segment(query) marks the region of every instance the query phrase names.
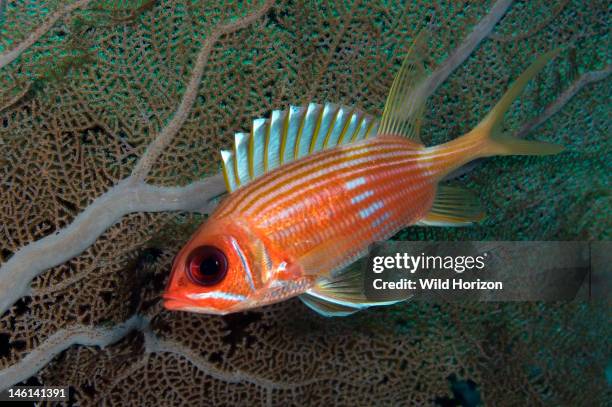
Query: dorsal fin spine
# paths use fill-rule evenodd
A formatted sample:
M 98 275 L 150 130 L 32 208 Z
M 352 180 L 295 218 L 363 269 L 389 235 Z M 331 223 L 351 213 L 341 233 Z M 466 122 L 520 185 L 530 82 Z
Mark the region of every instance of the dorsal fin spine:
M 268 159 L 270 139 L 270 133 L 271 129 L 270 120 L 266 121 L 265 135 L 264 150 L 264 156 L 263 161 L 264 173 L 268 171 Z
M 283 162 L 289 162 L 295 160 L 295 152 L 298 135 L 300 124 L 305 110 L 303 106 L 289 106 L 289 114 L 287 115 L 289 123 L 287 134 L 287 141 L 283 158 Z
M 303 135 L 303 131 L 308 111 L 308 106 L 306 106 L 301 118 L 295 145 L 294 152 L 294 159 L 296 159 L 299 157 L 299 153 L 302 135 Z
M 366 128 L 364 136 L 363 139 L 369 138 L 371 131 L 375 122 L 371 117 L 368 117 L 369 121 Z
M 240 179 L 238 173 L 238 159 L 237 161 L 238 153 L 238 141 L 237 134 L 235 134 L 233 146 L 233 154 L 234 160 L 233 158 L 234 176 L 237 187 L 238 186 L 239 188 L 240 184 Z
M 252 177 L 256 177 L 260 175 L 264 172 L 264 152 L 259 145 L 265 144 L 265 137 L 266 128 L 268 120 L 262 118 L 258 118 L 253 121 L 252 132 L 252 138 L 253 152 L 252 157 L 253 173 Z
M 289 106 L 286 112 L 283 122 L 281 141 L 279 155 L 279 165 L 282 165 L 284 161 L 284 157 L 287 140 L 290 116 L 291 116 L 292 106 Z
M 323 106 L 318 112 L 317 118 L 316 125 L 312 134 L 308 152 L 309 154 L 313 152 L 315 149 L 319 135 L 321 125 L 325 111 L 325 106 Z
M 354 119 L 355 108 L 352 108 L 350 112 L 348 118 L 349 116 L 349 120 L 346 120 L 346 122 L 338 139 L 337 145 L 338 144 L 339 145 L 343 143 L 345 135 L 346 135 L 347 131 Z
M 249 137 L 244 133 L 237 133 L 234 135 L 233 154 L 233 158 L 234 174 L 236 181 L 236 183 L 239 187 L 243 182 L 247 182 L 250 178 L 248 171 L 248 161 L 245 169 L 244 163 L 239 159 L 244 157 L 240 150 L 244 148 L 244 143 L 248 140 L 245 138 Z
M 347 115 L 349 110 L 343 106 L 339 106 L 335 115 L 333 119 L 333 123 L 334 124 L 330 125 L 329 136 L 324 144 L 324 148 L 328 148 L 331 146 L 337 146 L 340 136 L 345 125 L 347 120 Z
M 224 177 L 225 184 L 228 191 L 231 191 L 235 189 L 235 182 L 233 182 L 230 178 L 229 171 L 232 166 L 230 162 L 229 166 L 227 162 L 231 154 L 231 153 L 225 150 L 221 150 L 220 152 L 222 160 L 223 173 Z
M 368 138 L 372 136 L 376 136 L 378 134 L 379 122 L 376 120 L 372 119 L 371 125 L 370 126 L 368 130 L 367 137 Z
M 351 137 L 351 142 L 354 142 L 357 138 L 360 132 L 360 130 L 364 120 L 365 120 L 365 114 L 363 114 L 359 119 L 359 120 L 355 129 Z
M 357 134 L 355 138 L 355 141 L 359 141 L 363 139 L 364 139 L 368 125 L 369 125 L 369 117 L 368 115 L 364 115 L 364 117 L 358 129 Z
M 341 113 L 341 108 L 338 106 L 333 106 L 335 109 L 333 120 L 330 123 L 326 132 L 325 138 L 324 138 L 322 146 L 323 149 L 327 148 L 329 141 L 330 138 L 334 128 L 334 124 L 338 118 L 338 117 Z
M 372 136 L 379 123 L 373 117 L 354 107 L 348 107 L 330 103 L 324 105 L 313 103 L 299 107 L 290 106 L 286 109 L 273 111 L 269 119 L 258 118 L 253 121 L 250 133 L 234 133 L 234 145 L 227 151 L 221 152 L 225 182 L 229 192 L 237 188 L 245 185 L 282 164 L 286 164 L 309 154 Z
M 255 128 L 251 127 L 250 137 L 249 141 L 248 152 L 248 163 L 249 173 L 251 180 L 254 176 L 254 129 Z
M 268 149 L 267 156 L 267 171 L 272 170 L 280 165 L 280 145 L 282 141 L 284 120 L 287 110 L 274 110 L 271 115 L 269 126 L 269 138 L 267 144 Z

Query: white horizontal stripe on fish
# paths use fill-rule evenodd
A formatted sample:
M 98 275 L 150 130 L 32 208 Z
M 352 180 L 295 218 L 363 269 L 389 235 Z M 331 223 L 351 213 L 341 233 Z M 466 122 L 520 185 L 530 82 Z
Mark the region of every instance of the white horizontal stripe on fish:
M 364 157 L 339 164 L 335 167 L 327 168 L 314 172 L 304 178 L 298 178 L 286 185 L 279 187 L 260 197 L 258 201 L 253 202 L 248 211 L 251 213 L 258 213 L 273 202 L 277 203 L 291 200 L 307 191 L 311 191 L 329 182 L 329 179 L 324 176 L 335 173 L 341 170 L 344 177 L 351 177 L 370 172 L 372 171 L 372 167 L 352 168 L 374 160 L 384 160 L 384 164 L 377 164 L 377 168 L 381 168 L 396 166 L 406 166 L 408 169 L 414 161 L 405 159 L 405 154 L 394 152 L 374 156 L 375 157 Z M 247 204 L 246 202 L 235 208 L 242 211 Z M 321 178 L 320 181 L 313 182 L 316 178 Z M 259 194 L 259 191 L 253 191 L 252 194 Z M 286 193 L 293 190 L 290 194 Z
M 418 169 L 415 167 L 400 166 L 374 175 L 370 175 L 371 178 L 365 188 L 373 188 L 375 196 L 389 197 L 389 192 L 396 191 L 392 196 L 399 194 L 410 194 L 414 190 L 422 187 L 428 184 L 427 178 L 420 173 L 414 173 Z M 295 204 L 280 212 L 283 216 L 273 215 L 265 213 L 260 214 L 266 219 L 261 226 L 268 226 L 277 221 L 285 219 L 295 213 L 312 209 L 315 205 L 319 205 L 319 201 L 307 199 L 311 196 L 309 189 L 316 190 L 324 186 L 327 180 L 323 180 L 304 189 L 303 196 L 297 196 L 295 199 Z M 348 214 L 342 219 L 349 219 L 351 213 L 354 213 L 347 200 L 346 202 L 339 202 L 336 208 L 338 212 Z M 307 227 L 301 221 L 299 225 L 295 225 L 300 229 Z M 382 178 L 388 178 L 392 180 L 384 183 L 380 182 Z M 413 173 L 415 175 L 409 178 L 405 175 Z M 347 229 L 352 222 L 346 225 Z M 336 224 L 337 227 L 343 227 L 339 224 Z M 365 171 L 363 168 L 359 173 Z M 311 203 L 310 207 L 307 203 Z
M 361 243 L 376 240 L 386 240 L 395 234 L 395 233 L 408 225 L 397 217 L 383 220 L 384 227 L 370 228 L 363 228 L 353 233 L 350 239 L 343 243 L 346 247 L 339 244 L 336 249 L 337 253 L 346 250 L 365 250 L 368 246 Z M 412 201 L 418 201 L 422 198 L 424 194 L 428 192 L 427 188 L 420 188 L 409 194 L 406 190 L 402 190 L 392 198 L 386 200 L 386 207 L 393 207 L 396 201 L 405 201 L 405 196 L 410 195 Z
M 371 190 L 368 190 L 356 196 L 351 199 L 351 203 L 355 204 L 360 202 L 365 199 L 373 195 L 375 193 Z
M 262 194 L 267 197 L 276 198 L 281 192 L 291 188 L 296 184 L 307 182 L 321 174 L 330 173 L 342 168 L 355 165 L 376 159 L 381 160 L 391 157 L 401 157 L 408 162 L 419 158 L 421 151 L 413 151 L 405 148 L 405 144 L 388 143 L 381 145 L 365 145 L 361 149 L 341 152 L 321 159 L 314 157 L 305 162 L 292 164 L 288 164 L 278 178 L 272 180 L 264 177 L 246 186 L 242 192 L 251 195 L 239 203 L 225 209 L 225 214 L 243 209 L 251 205 L 256 196 Z M 316 167 L 323 166 L 322 170 L 313 172 L 312 166 Z M 304 166 L 295 172 L 291 171 L 299 164 Z M 290 184 L 279 188 L 278 185 L 283 184 L 292 179 Z M 351 160 L 351 156 L 364 155 L 365 156 Z M 379 152 L 375 150 L 382 150 L 386 152 Z
M 324 165 L 344 157 L 348 157 L 363 154 L 367 154 L 375 149 L 392 149 L 397 148 L 408 152 L 405 142 L 398 140 L 387 140 L 383 141 L 372 139 L 360 145 L 346 145 L 335 151 L 325 150 L 321 151 L 324 158 L 322 159 L 318 156 L 309 155 L 304 157 L 303 161 L 292 162 L 286 165 L 281 176 L 273 181 L 261 178 L 258 183 L 261 187 L 271 182 L 280 183 L 284 182 L 287 178 L 293 176 L 292 171 L 298 167 L 304 174 L 309 172 L 305 169 L 314 162 L 318 165 Z
M 362 219 L 364 219 L 368 217 L 378 210 L 384 207 L 384 205 L 382 201 L 376 201 L 367 208 L 360 211 L 359 214 Z
M 331 240 L 337 243 L 329 247 L 329 255 L 347 250 L 351 253 L 355 250 L 364 250 L 368 247 L 363 245 L 362 243 L 374 240 L 385 240 L 402 228 L 406 226 L 406 216 L 410 215 L 410 219 L 415 218 L 412 212 L 397 213 L 403 209 L 401 207 L 389 211 L 379 218 L 374 221 L 376 227 L 365 227 L 361 228 L 356 231 L 349 231 L 357 223 L 361 223 L 360 218 L 357 214 L 344 216 L 335 223 L 333 227 L 325 230 L 331 233 Z M 393 207 L 399 202 L 407 202 L 406 197 L 409 197 L 411 202 L 417 201 L 421 201 L 424 194 L 428 192 L 427 186 L 428 182 L 420 182 L 412 188 L 407 188 L 399 189 L 397 193 L 384 199 L 386 208 Z M 312 236 L 308 241 L 303 241 L 292 243 L 294 239 L 290 240 L 291 244 L 296 244 L 302 248 L 314 248 L 322 240 L 319 235 L 323 235 L 322 231 L 318 230 L 316 236 Z M 302 222 L 294 225 L 292 229 L 308 229 Z M 276 234 L 272 232 L 271 238 L 276 241 Z M 397 185 L 397 181 L 393 183 Z
M 374 229 L 378 227 L 386 220 L 390 218 L 390 213 L 388 212 L 386 212 L 378 218 L 372 222 L 372 226 L 370 226 Z
M 190 294 L 186 294 L 188 298 L 196 300 L 207 299 L 218 299 L 237 302 L 246 300 L 245 296 L 219 291 L 214 291 L 210 292 Z
M 293 171 L 297 171 L 298 176 L 307 175 L 309 172 L 308 167 L 313 161 L 319 164 L 326 164 L 342 158 L 343 157 L 367 153 L 375 148 L 403 148 L 405 151 L 405 142 L 398 140 L 386 140 L 382 146 L 379 140 L 375 143 L 371 139 L 367 142 L 360 145 L 344 146 L 342 150 L 334 151 L 332 155 L 328 150 L 322 159 L 317 156 L 306 156 L 303 161 L 292 162 L 284 166 L 282 174 L 277 179 L 271 180 L 266 177 L 261 177 L 252 182 L 247 185 L 243 193 L 269 187 L 271 183 L 283 183 L 289 177 L 294 176 Z M 222 210 L 224 214 L 230 213 L 236 210 L 235 206 L 230 205 Z
M 349 190 L 356 188 L 358 186 L 365 184 L 366 180 L 364 176 L 348 181 L 345 183 L 345 187 L 348 191 Z
M 288 194 L 286 193 L 278 198 L 276 201 L 273 201 L 274 205 L 281 205 L 292 200 L 297 201 L 293 206 L 275 214 L 266 213 L 266 208 L 271 206 L 272 202 L 268 203 L 270 206 L 266 206 L 267 200 L 256 204 L 248 211 L 258 216 L 266 217 L 261 226 L 267 226 L 286 218 L 297 211 L 299 206 L 302 210 L 306 210 L 306 203 L 309 202 L 316 204 L 316 201 L 312 201 L 305 199 L 307 198 L 330 182 L 330 179 L 323 177 L 317 182 L 306 183 L 303 188 L 299 188 Z M 382 164 L 378 164 L 378 168 L 382 170 L 387 167 L 399 167 L 387 171 L 391 174 L 396 174 L 409 173 L 415 171 L 416 167 L 408 165 L 402 165 L 402 161 L 389 161 Z M 372 168 L 367 167 L 349 170 L 347 169 L 343 176 L 352 177 L 356 177 L 366 173 L 371 172 Z M 399 176 L 395 178 L 398 184 L 405 183 L 406 179 Z M 396 185 L 395 182 L 389 185 Z
M 256 190 L 251 191 L 252 196 L 237 206 L 236 210 L 241 210 L 250 205 L 257 205 L 255 202 L 257 196 L 261 196 L 259 204 L 265 205 L 275 200 L 286 192 L 300 185 L 307 185 L 313 182 L 317 178 L 342 170 L 346 171 L 350 168 L 372 161 L 374 159 L 389 161 L 394 158 L 398 158 L 397 162 L 399 163 L 406 159 L 406 153 L 401 150 L 394 150 L 374 155 L 375 153 L 363 157 L 341 161 L 313 172 L 311 166 L 320 166 L 321 162 L 311 162 L 305 169 L 303 176 L 293 174 L 295 178 L 287 183 L 285 181 L 277 180 L 264 191 Z

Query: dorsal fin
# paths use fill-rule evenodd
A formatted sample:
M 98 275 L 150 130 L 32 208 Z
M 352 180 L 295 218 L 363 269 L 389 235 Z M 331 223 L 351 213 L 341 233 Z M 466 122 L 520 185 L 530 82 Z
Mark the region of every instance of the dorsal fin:
M 250 134 L 236 133 L 232 151 L 222 151 L 223 170 L 227 188 L 231 192 L 279 166 L 316 152 L 368 138 L 376 135 L 379 122 L 370 115 L 358 109 L 329 103 L 323 105 L 312 103 L 302 107 L 290 106 L 286 109 L 273 111 L 269 119 L 258 118 L 253 121 Z
M 420 144 L 420 125 L 426 100 L 423 84 L 427 76 L 423 63 L 423 52 L 427 39 L 427 31 L 423 30 L 418 34 L 406 56 L 399 71 L 395 77 L 385 104 L 380 126 L 377 134 L 386 135 L 390 134 L 400 135 Z

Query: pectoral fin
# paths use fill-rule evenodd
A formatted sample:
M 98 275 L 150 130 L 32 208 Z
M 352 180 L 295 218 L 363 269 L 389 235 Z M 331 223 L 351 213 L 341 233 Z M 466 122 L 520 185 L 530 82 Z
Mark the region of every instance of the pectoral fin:
M 360 310 L 374 306 L 390 305 L 399 302 L 404 301 L 406 299 L 387 301 L 374 301 L 367 299 L 364 293 L 365 286 L 364 284 L 366 261 L 365 257 L 356 261 L 345 268 L 339 271 L 332 276 L 322 277 L 317 280 L 314 287 L 309 290 L 304 294 L 299 297 L 305 305 L 322 315 L 327 317 L 346 316 L 354 313 Z

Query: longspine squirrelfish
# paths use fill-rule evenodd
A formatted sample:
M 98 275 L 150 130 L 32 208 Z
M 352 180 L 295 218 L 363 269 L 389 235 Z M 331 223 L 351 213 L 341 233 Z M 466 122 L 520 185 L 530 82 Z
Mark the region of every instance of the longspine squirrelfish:
M 363 269 L 358 264 L 372 242 L 387 239 L 407 225 L 460 226 L 478 222 L 483 216 L 474 195 L 462 189 L 438 184 L 450 172 L 479 157 L 516 154 L 541 155 L 558 153 L 562 147 L 546 143 L 515 139 L 500 132 L 499 126 L 504 114 L 532 77 L 555 55 L 556 50 L 541 56 L 522 74 L 479 125 L 463 136 L 441 145 L 425 148 L 418 136 L 424 101 L 422 87 L 426 77 L 420 55 L 422 37 L 418 37 L 394 81 L 380 122 L 358 109 L 330 104 L 311 104 L 273 112 L 270 120 L 256 119 L 250 134 L 237 133 L 233 152 L 222 152 L 223 168 L 229 193 L 212 215 L 194 234 L 175 259 L 164 302 L 167 309 L 219 314 L 241 311 L 298 296 L 311 308 L 326 316 L 342 316 L 370 306 L 387 304 L 367 301 L 363 292 Z

